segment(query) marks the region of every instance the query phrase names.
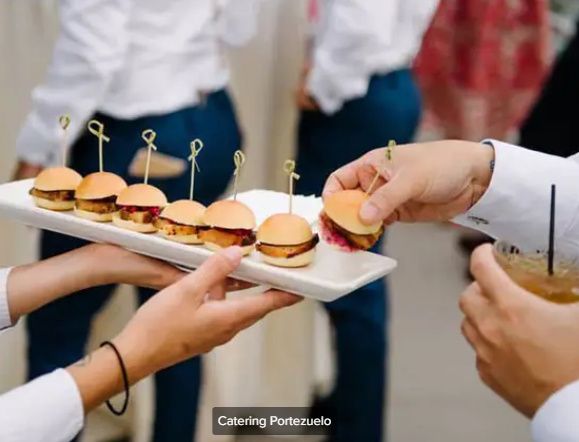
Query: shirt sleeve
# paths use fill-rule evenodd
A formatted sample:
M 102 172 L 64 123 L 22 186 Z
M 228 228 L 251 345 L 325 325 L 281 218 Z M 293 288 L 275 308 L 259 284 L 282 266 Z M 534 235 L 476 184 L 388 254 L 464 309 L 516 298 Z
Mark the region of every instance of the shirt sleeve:
M 113 75 L 123 63 L 127 45 L 127 30 L 128 15 L 132 0 L 60 0 L 60 31 L 44 82 L 33 90 L 31 110 L 24 123 L 17 140 L 17 154 L 20 159 L 38 165 L 48 165 L 59 161 L 62 136 L 58 121 L 60 115 L 69 114 L 71 118 L 67 140 L 70 145 L 76 138 L 86 122 L 99 107 L 102 97 L 109 86 Z
M 579 164 L 576 157 L 564 158 L 533 151 L 509 144 L 493 140 L 487 140 L 495 149 L 494 171 L 488 189 L 478 202 L 466 213 L 454 219 L 457 223 L 483 232 L 493 237 L 505 240 L 525 250 L 544 250 L 548 247 L 551 188 L 552 183 L 556 186 L 555 248 L 566 255 L 579 256 L 579 183 Z
M 0 440 L 14 442 L 63 442 L 72 440 L 82 428 L 84 420 L 84 411 L 81 397 L 75 382 L 66 370 L 59 369 L 0 396 Z
M 551 396 L 541 407 L 534 416 L 531 426 L 532 435 L 534 442 L 574 442 L 579 441 L 579 380 L 566 386 Z
M 0 269 L 0 331 L 13 325 L 12 322 L 9 309 L 7 297 L 7 282 L 8 278 L 11 268 L 4 269 Z
M 327 5 L 313 54 L 312 67 L 307 82 L 307 88 L 322 110 L 328 114 L 336 113 L 347 100 L 362 96 L 366 94 L 371 76 L 374 74 L 373 69 L 374 54 L 391 42 L 395 22 L 399 7 L 398 0 L 335 0 Z
M 241 46 L 248 43 L 251 38 L 255 35 L 257 30 L 259 13 L 263 0 L 224 0 L 220 14 L 218 18 L 218 30 L 221 40 L 225 43 L 231 46 Z

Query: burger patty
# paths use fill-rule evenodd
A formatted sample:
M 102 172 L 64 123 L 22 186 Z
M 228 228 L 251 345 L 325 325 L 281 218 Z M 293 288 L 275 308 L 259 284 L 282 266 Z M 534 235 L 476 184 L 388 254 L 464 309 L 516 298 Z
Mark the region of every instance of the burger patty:
M 120 217 L 122 220 L 134 222 L 138 224 L 148 224 L 153 222 L 158 216 L 160 211 L 160 207 L 149 207 L 127 206 L 121 206 L 119 211 Z
M 169 236 L 185 236 L 196 235 L 199 230 L 197 226 L 193 226 L 177 223 L 166 218 L 158 217 L 154 222 L 155 227 L 162 231 Z
M 317 234 L 315 234 L 310 241 L 295 245 L 277 245 L 262 243 L 257 244 L 256 249 L 262 253 L 269 256 L 279 258 L 291 258 L 313 250 L 319 242 L 319 238 Z
M 116 196 L 111 196 L 106 198 L 87 200 L 89 199 L 76 199 L 75 206 L 78 210 L 81 210 L 98 214 L 106 214 L 113 213 L 117 211 L 116 200 Z
M 199 236 L 202 241 L 216 244 L 222 247 L 237 246 L 241 246 L 243 247 L 253 245 L 256 241 L 255 231 L 243 229 L 229 229 L 204 226 L 199 228 Z
M 350 232 L 337 224 L 332 219 L 328 217 L 326 213 L 322 213 L 320 216 L 323 222 L 328 229 L 344 238 L 349 245 L 354 248 L 364 250 L 370 249 L 381 237 L 384 231 L 383 225 L 376 233 L 363 235 Z
M 30 195 L 55 202 L 74 201 L 74 190 L 68 190 L 46 191 L 42 191 L 36 188 L 32 188 L 29 192 Z

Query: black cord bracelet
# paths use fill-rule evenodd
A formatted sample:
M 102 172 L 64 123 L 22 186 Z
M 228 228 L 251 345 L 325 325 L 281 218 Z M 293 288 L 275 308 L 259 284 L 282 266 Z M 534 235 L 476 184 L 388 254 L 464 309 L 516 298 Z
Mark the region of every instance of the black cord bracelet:
M 119 416 L 123 415 L 126 411 L 128 407 L 130 395 L 128 376 L 125 364 L 120 353 L 116 347 L 111 341 L 106 341 L 102 343 L 101 342 L 100 347 L 108 346 L 113 350 L 117 357 L 121 368 L 122 375 L 124 386 L 125 395 L 125 399 L 122 408 L 118 410 L 114 408 L 109 400 L 105 401 L 108 408 L 114 415 Z

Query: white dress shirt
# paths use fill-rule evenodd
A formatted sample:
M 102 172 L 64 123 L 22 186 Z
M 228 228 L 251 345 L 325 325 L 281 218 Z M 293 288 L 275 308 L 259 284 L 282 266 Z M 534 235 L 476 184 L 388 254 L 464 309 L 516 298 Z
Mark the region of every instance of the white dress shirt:
M 524 250 L 544 250 L 548 249 L 551 185 L 556 184 L 555 249 L 566 255 L 579 256 L 579 162 L 579 154 L 568 159 L 528 150 L 524 148 L 493 140 L 487 140 L 495 147 L 495 162 L 494 169 L 488 189 L 476 204 L 467 213 L 456 218 L 456 222 L 483 232 L 494 238 L 504 239 Z
M 84 422 L 84 411 L 81 397 L 75 382 L 66 370 L 58 369 L 51 373 L 40 377 L 29 383 L 0 395 L 0 441 L 7 442 L 64 442 L 72 440 L 81 430 Z M 7 280 L 11 269 L 0 269 L 0 331 L 12 325 L 7 298 Z
M 62 138 L 57 117 L 67 112 L 71 117 L 68 141 L 72 143 L 88 119 L 97 111 L 121 119 L 131 119 L 144 116 L 169 113 L 198 103 L 202 94 L 222 89 L 228 83 L 228 73 L 223 55 L 222 41 L 228 44 L 244 44 L 255 31 L 257 7 L 262 0 L 60 0 L 60 32 L 44 82 L 35 89 L 32 96 L 32 109 L 24 124 L 17 141 L 18 158 L 34 164 L 45 165 L 57 162 Z
M 558 251 L 572 257 L 579 257 L 579 154 L 567 159 L 528 150 L 502 142 L 489 140 L 495 150 L 495 163 L 493 175 L 488 189 L 478 202 L 465 214 L 454 219 L 460 224 L 482 231 L 495 238 L 500 238 L 510 242 L 524 250 L 545 250 L 548 246 L 548 236 L 551 190 L 551 183 L 557 186 L 556 205 L 555 247 Z M 532 435 L 535 442 L 579 442 L 579 381 L 568 385 L 551 396 L 542 406 L 535 415 L 532 422 Z
M 9 274 L 10 274 L 11 268 L 0 269 L 0 331 L 13 325 L 11 319 L 8 303 L 7 296 L 7 282 Z
M 438 0 L 313 0 L 319 2 L 321 19 L 316 33 L 313 50 L 311 70 L 307 84 L 308 90 L 323 111 L 328 114 L 337 112 L 346 101 L 366 95 L 371 77 L 377 74 L 383 74 L 410 67 L 421 46 L 423 36 L 429 25 L 438 5 Z

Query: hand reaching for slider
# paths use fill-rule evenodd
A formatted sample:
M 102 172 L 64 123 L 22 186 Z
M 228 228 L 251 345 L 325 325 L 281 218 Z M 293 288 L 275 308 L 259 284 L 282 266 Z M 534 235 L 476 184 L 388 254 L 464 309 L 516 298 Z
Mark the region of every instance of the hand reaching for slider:
M 44 168 L 43 166 L 39 165 L 32 164 L 24 161 L 19 161 L 12 175 L 12 180 L 22 180 L 31 178 L 35 178 Z
M 318 111 L 319 108 L 315 100 L 308 91 L 307 86 L 307 81 L 308 77 L 311 67 L 309 63 L 306 63 L 302 71 L 298 87 L 295 93 L 295 98 L 298 109 L 305 111 Z
M 121 333 L 113 341 L 123 357 L 131 384 L 159 370 L 210 350 L 228 341 L 242 330 L 249 327 L 270 312 L 297 303 L 301 297 L 273 290 L 251 297 L 224 299 L 227 288 L 227 277 L 240 263 L 242 256 L 240 247 L 231 247 L 213 255 L 199 269 L 159 293 L 143 305 Z M 118 364 L 110 349 L 102 348 L 93 354 L 89 365 L 74 365 L 68 368 L 79 388 L 87 412 L 123 388 L 118 373 Z M 100 377 L 100 385 L 94 386 L 94 371 L 110 375 Z
M 382 221 L 388 224 L 398 221 L 407 222 L 430 221 L 445 221 L 465 212 L 477 202 L 488 186 L 492 173 L 491 163 L 494 159 L 494 151 L 492 147 L 473 142 L 453 141 L 440 141 L 436 142 L 395 146 L 391 159 L 387 161 L 384 147 L 374 150 L 334 172 L 327 180 L 323 193 L 324 197 L 341 190 L 361 188 L 367 192 L 377 172 L 381 175 L 372 190 L 371 198 L 362 206 L 360 217 L 367 225 Z

